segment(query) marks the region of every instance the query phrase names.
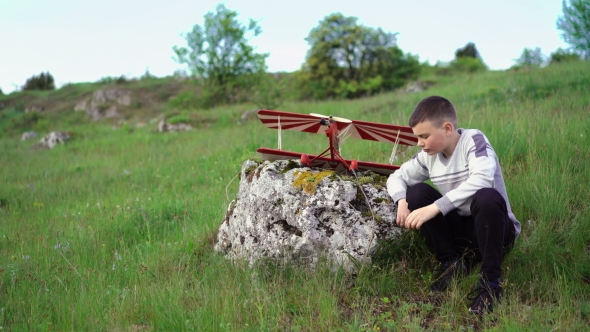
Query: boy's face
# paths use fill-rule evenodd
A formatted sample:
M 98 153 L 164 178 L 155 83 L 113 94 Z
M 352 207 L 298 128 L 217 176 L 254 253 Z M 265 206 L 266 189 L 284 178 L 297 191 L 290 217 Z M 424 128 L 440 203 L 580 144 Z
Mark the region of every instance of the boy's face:
M 449 138 L 452 131 L 452 125 L 446 121 L 442 127 L 436 127 L 432 122 L 427 120 L 428 121 L 421 122 L 412 128 L 414 134 L 418 137 L 418 141 L 417 145 L 425 152 L 429 155 L 433 155 L 446 150 L 449 145 Z

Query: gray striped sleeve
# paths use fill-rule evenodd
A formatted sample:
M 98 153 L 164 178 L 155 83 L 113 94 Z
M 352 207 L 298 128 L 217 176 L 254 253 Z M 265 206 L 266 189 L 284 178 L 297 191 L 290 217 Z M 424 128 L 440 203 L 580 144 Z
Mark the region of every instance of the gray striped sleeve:
M 483 135 L 484 134 L 479 133 L 472 136 L 475 146 L 475 154 L 476 158 L 479 157 L 485 156 L 486 157 L 488 156 L 487 149 L 487 143 Z

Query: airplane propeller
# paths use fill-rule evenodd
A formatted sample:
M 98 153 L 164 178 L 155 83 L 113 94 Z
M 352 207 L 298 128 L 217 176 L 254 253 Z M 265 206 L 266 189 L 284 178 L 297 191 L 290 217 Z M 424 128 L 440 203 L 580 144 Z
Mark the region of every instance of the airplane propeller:
M 324 119 L 327 119 L 332 118 L 333 121 L 344 123 L 352 123 L 352 120 L 347 119 L 345 118 L 333 116 L 327 116 L 320 114 L 314 113 L 310 113 L 310 115 L 316 117 Z

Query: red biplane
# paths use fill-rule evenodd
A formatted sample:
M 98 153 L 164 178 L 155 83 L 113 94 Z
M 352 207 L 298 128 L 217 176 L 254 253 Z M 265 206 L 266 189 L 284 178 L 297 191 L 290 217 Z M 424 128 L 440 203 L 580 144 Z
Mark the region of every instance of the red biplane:
M 342 171 L 355 170 L 368 170 L 380 174 L 389 175 L 400 167 L 392 164 L 398 144 L 409 145 L 417 145 L 417 138 L 413 133 L 410 127 L 353 120 L 311 113 L 310 115 L 270 110 L 258 110 L 258 117 L 265 126 L 279 131 L 278 149 L 260 148 L 256 151 L 263 160 L 280 160 L 299 159 L 304 166 L 312 167 L 330 168 Z M 384 164 L 344 159 L 340 153 L 340 145 L 347 137 L 353 137 L 361 139 L 383 142 L 388 142 L 394 144 L 390 164 Z M 318 155 L 313 155 L 282 150 L 281 130 L 290 130 L 311 133 L 325 134 L 329 140 L 329 147 Z

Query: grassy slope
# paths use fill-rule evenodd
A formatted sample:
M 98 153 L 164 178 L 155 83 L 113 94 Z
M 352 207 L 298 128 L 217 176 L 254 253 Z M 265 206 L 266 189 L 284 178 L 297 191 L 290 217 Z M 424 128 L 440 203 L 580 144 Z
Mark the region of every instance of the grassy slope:
M 505 299 L 494 315 L 480 321 L 466 313 L 467 295 L 477 277 L 475 273 L 442 296 L 432 297 L 426 292 L 434 262 L 415 233 L 407 231 L 401 244 L 386 244 L 374 263 L 355 278 L 321 268 L 314 272 L 296 267 L 263 263 L 252 268 L 231 264 L 211 250 L 214 233 L 238 187 L 233 179 L 244 159 L 254 156 L 257 146 L 276 146 L 276 134 L 253 121 L 237 126 L 237 118 L 250 106 L 221 108 L 195 114 L 213 123 L 191 132 L 161 135 L 148 126 L 129 132 L 98 124 L 62 123 L 60 128 L 80 134 L 69 144 L 50 151 L 34 151 L 14 137 L 0 139 L 0 272 L 0 326 L 12 330 L 320 330 L 421 329 L 444 330 L 475 329 L 584 330 L 590 322 L 590 216 L 589 193 L 590 81 L 590 62 L 523 72 L 495 72 L 459 77 L 417 95 L 386 94 L 363 100 L 286 104 L 283 110 L 304 113 L 315 112 L 371 121 L 405 123 L 415 104 L 426 95 L 439 94 L 450 98 L 458 109 L 461 128 L 479 128 L 487 134 L 501 159 L 513 210 L 523 225 L 523 233 L 505 263 Z M 343 150 L 345 157 L 385 162 L 392 147 L 374 142 L 348 141 Z M 318 136 L 284 131 L 283 148 L 298 151 L 322 151 L 326 140 Z M 402 151 L 404 159 L 416 152 L 415 148 Z

